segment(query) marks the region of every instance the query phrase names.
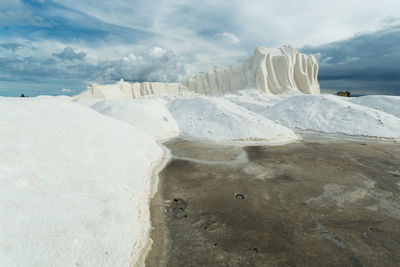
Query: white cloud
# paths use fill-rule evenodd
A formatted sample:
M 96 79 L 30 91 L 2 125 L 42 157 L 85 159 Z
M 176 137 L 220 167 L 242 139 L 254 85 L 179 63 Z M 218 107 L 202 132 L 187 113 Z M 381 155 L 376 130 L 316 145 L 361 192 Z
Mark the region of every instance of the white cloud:
M 200 3 L 189 0 L 181 0 L 177 1 L 159 0 L 150 1 L 144 0 L 116 0 L 111 2 L 103 1 L 100 5 L 98 0 L 55 0 L 60 4 L 90 15 L 106 22 L 121 26 L 142 30 L 157 35 L 157 40 L 180 41 L 186 40 L 186 43 L 174 42 L 181 47 L 190 47 L 187 42 L 193 43 L 199 41 L 198 30 L 214 28 L 223 32 L 234 32 L 253 46 L 262 45 L 275 46 L 285 44 L 290 44 L 297 47 L 309 44 L 314 45 L 346 38 L 358 32 L 376 30 L 384 17 L 397 17 L 400 12 L 400 4 L 398 0 L 340 0 L 336 1 L 326 0 L 304 0 L 300 1 L 286 0 L 277 1 L 273 0 L 249 0 L 245 1 L 239 0 L 226 1 L 218 0 L 205 0 Z
M 314 56 L 318 61 L 323 57 L 322 53 L 318 53 L 320 52 L 313 54 Z
M 356 57 L 352 56 L 349 56 L 351 57 L 346 57 L 345 61 L 349 63 L 350 62 L 356 62 L 360 61 L 360 58 L 355 56 Z
M 164 57 L 167 52 L 165 49 L 158 47 L 152 47 L 149 53 L 150 56 L 154 58 L 158 58 L 157 59 Z
M 129 53 L 127 56 L 123 57 L 123 61 L 128 62 L 133 62 L 137 60 L 139 58 L 137 57 L 136 56 L 136 55 L 132 53 Z
M 9 76 L 17 80 L 21 77 L 25 79 L 35 79 L 40 76 L 43 79 L 53 79 L 66 80 L 71 79 L 94 82 L 107 83 L 122 79 L 129 81 L 167 81 L 171 82 L 180 81 L 199 70 L 192 65 L 183 56 L 172 51 L 158 47 L 154 47 L 136 54 L 130 52 L 125 55 L 112 59 L 105 59 L 94 62 L 89 62 L 85 60 L 86 51 L 82 50 L 78 53 L 74 52 L 72 48 L 67 47 L 61 50 L 61 53 L 53 53 L 46 58 L 40 53 L 35 56 L 30 56 L 22 57 L 13 55 L 9 55 L 5 57 L 0 57 L 0 72 Z M 68 88 L 62 91 L 67 93 Z
M 277 43 L 288 43 L 297 47 L 305 45 L 313 45 L 335 41 L 341 39 L 347 38 L 359 32 L 372 31 L 378 29 L 381 19 L 388 16 L 398 16 L 400 9 L 400 4 L 398 0 L 380 0 L 382 1 L 368 0 L 363 1 L 357 0 L 340 0 L 336 1 L 320 0 L 304 0 L 300 1 L 284 0 L 279 1 L 269 0 L 264 1 L 250 0 L 245 2 L 235 1 L 238 12 L 235 20 L 244 22 L 240 27 L 247 39 L 258 41 L 262 44 L 267 42 L 273 45 Z
M 333 57 L 329 56 L 322 58 L 321 62 L 323 63 L 327 63 L 333 59 Z
M 240 40 L 235 34 L 228 32 L 223 32 L 218 34 L 220 35 L 220 36 L 226 40 L 231 43 L 239 43 L 240 41 Z
M 43 17 L 34 14 L 34 13 L 23 1 L 19 0 L 0 0 L 0 26 L 30 25 L 33 26 L 49 26 L 49 24 L 45 22 Z
M 22 1 L 18 0 L 9 0 L 5 1 L 3 0 L 1 1 L 0 16 L 0 26 L 7 25 L 14 25 L 23 23 L 24 21 L 28 19 L 32 16 L 32 12 L 26 7 Z
M 400 18 L 398 17 L 386 16 L 388 17 L 384 17 L 380 22 L 382 28 L 384 28 L 390 26 L 394 26 L 400 24 Z
M 61 92 L 72 92 L 72 90 L 70 89 L 65 88 L 61 89 Z

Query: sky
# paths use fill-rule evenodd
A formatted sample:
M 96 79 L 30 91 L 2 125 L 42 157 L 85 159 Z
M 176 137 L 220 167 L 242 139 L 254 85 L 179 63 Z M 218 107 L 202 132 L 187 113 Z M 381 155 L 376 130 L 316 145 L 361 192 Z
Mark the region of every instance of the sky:
M 292 46 L 301 52 L 315 55 L 320 65 L 319 80 L 323 92 L 335 92 L 339 90 L 348 90 L 357 94 L 385 94 L 400 95 L 400 0 L 328 0 L 263 0 L 230 1 L 210 0 L 197 1 L 181 0 L 115 0 L 111 1 L 89 0 L 0 0 L 0 95 L 9 96 L 49 94 L 54 95 L 62 94 L 73 95 L 85 89 L 89 83 L 112 83 L 121 79 L 128 81 L 182 81 L 195 73 L 240 62 L 252 55 L 254 48 L 260 45 L 267 47 Z

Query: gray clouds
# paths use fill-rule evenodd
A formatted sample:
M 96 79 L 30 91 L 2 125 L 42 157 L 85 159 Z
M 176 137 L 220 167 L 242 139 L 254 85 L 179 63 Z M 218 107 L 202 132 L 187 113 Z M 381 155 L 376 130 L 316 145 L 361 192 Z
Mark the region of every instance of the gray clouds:
M 378 93 L 381 90 L 390 90 L 396 94 L 400 94 L 400 24 L 394 25 L 385 25 L 383 29 L 368 33 L 360 34 L 348 39 L 314 47 L 305 47 L 301 50 L 306 53 L 312 53 L 316 55 L 320 63 L 320 68 L 319 79 L 322 86 L 358 90 L 375 88 Z
M 52 55 L 57 58 L 61 60 L 67 60 L 71 61 L 78 60 L 82 60 L 85 58 L 86 54 L 85 52 L 78 52 L 80 53 L 75 52 L 73 48 L 69 47 L 67 47 L 60 53 L 53 53 Z
M 34 81 L 38 78 L 49 80 L 66 80 L 70 79 L 108 83 L 122 79 L 129 81 L 175 81 L 182 80 L 185 75 L 190 71 L 191 66 L 184 63 L 183 57 L 171 51 L 163 49 L 159 47 L 153 47 L 144 53 L 137 55 L 131 53 L 119 59 L 113 60 L 101 60 L 95 64 L 89 62 L 85 60 L 86 54 L 84 51 L 78 52 L 71 47 L 67 47 L 58 53 L 53 53 L 51 57 L 42 59 L 38 57 L 21 57 L 13 55 L 6 57 L 0 57 L 0 73 L 14 79 L 23 76 L 25 79 L 29 77 Z
M 16 43 L 12 43 L 9 42 L 5 43 L 0 43 L 0 47 L 4 49 L 9 50 L 13 52 L 15 52 L 18 48 L 22 46 L 22 44 Z

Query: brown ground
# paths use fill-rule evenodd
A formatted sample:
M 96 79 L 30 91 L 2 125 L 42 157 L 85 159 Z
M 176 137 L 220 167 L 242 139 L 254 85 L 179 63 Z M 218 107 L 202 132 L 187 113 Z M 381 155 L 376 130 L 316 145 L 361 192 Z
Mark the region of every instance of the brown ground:
M 147 266 L 400 266 L 400 145 L 392 143 L 353 142 L 302 142 L 283 146 L 245 147 L 220 146 L 176 140 L 167 144 L 174 157 L 161 173 L 158 190 L 151 207 L 154 245 L 147 259 Z

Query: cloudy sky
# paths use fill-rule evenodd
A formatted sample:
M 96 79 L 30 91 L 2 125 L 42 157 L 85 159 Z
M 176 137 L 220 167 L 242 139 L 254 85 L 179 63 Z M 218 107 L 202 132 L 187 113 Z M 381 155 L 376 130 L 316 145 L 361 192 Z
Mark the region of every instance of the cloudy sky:
M 277 47 L 288 43 L 302 52 L 315 54 L 320 63 L 320 85 L 328 91 L 348 90 L 361 94 L 379 93 L 400 95 L 400 0 L 328 0 L 278 0 L 241 0 L 205 0 L 201 1 L 177 0 L 115 0 L 111 1 L 89 0 L 0 0 L 0 95 L 74 94 L 82 90 L 91 82 L 110 83 L 122 78 L 128 81 L 180 81 L 194 73 L 218 66 L 229 65 L 249 57 L 256 46 Z

